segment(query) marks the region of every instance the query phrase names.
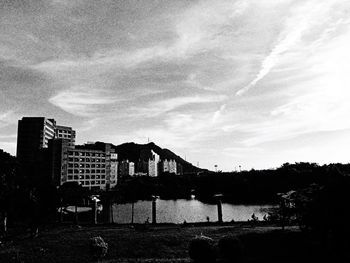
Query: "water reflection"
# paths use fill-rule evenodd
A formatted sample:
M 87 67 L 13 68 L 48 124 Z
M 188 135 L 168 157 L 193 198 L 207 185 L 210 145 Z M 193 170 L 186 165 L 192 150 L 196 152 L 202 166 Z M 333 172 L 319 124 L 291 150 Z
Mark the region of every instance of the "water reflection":
M 207 204 L 194 199 L 190 200 L 181 199 L 175 200 L 167 200 L 157 199 L 157 222 L 162 223 L 166 222 L 170 223 L 197 222 L 206 222 L 208 217 L 211 222 L 215 222 L 218 220 L 217 215 L 217 206 L 214 204 Z M 246 221 L 251 218 L 253 212 L 261 221 L 266 213 L 266 208 L 273 207 L 269 205 L 236 205 L 225 203 L 222 204 L 223 216 L 223 221 L 226 222 L 233 221 Z M 147 219 L 151 222 L 152 210 L 152 201 L 137 201 L 134 205 L 134 223 L 144 223 Z M 132 215 L 132 208 L 131 204 L 116 204 L 113 206 L 114 220 L 117 223 L 130 223 Z

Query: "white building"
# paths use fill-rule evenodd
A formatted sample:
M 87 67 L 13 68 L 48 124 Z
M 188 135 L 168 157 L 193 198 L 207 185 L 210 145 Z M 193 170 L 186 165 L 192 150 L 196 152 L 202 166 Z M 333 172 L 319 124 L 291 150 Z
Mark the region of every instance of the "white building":
M 152 150 L 151 149 L 152 155 L 152 156 L 148 161 L 148 175 L 151 177 L 157 177 L 159 174 L 158 170 L 158 166 L 160 159 L 158 154 L 157 154 Z
M 175 160 L 166 160 L 162 161 L 162 163 L 161 168 L 163 173 L 170 173 L 177 174 L 177 164 Z

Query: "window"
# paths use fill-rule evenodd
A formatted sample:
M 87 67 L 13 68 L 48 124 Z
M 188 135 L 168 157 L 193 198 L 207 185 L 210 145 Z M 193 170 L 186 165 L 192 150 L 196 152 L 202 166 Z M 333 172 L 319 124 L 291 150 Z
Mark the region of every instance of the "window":
M 101 184 L 106 184 L 106 182 L 107 181 L 103 180 L 102 179 Z
M 68 169 L 68 173 L 71 174 L 73 173 L 73 169 Z
M 91 179 L 95 179 L 95 175 L 91 175 Z
M 85 173 L 90 173 L 90 171 L 91 170 L 87 169 L 86 168 Z
M 74 180 L 78 180 L 79 178 L 79 176 L 78 175 L 74 175 L 73 179 L 74 177 Z
M 90 175 L 86 175 L 85 178 L 86 179 L 90 179 Z
M 105 179 L 105 175 L 102 175 L 101 178 L 104 179 Z
M 71 176 L 68 176 L 68 180 L 73 180 L 73 176 L 69 175 Z
M 91 185 L 95 185 L 95 181 L 91 181 Z
M 68 167 L 72 168 L 73 167 L 73 163 L 69 163 L 68 166 Z

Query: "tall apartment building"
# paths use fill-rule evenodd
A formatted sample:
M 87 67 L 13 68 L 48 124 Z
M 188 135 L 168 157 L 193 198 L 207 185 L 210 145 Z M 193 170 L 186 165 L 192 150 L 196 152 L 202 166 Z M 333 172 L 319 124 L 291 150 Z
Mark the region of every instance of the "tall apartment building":
M 56 125 L 55 132 L 55 138 L 65 139 L 69 140 L 69 144 L 72 146 L 76 145 L 75 144 L 76 133 L 75 130 L 72 129 L 72 127 L 63 126 L 59 125 Z
M 20 163 L 23 164 L 37 162 L 40 150 L 48 147 L 49 140 L 55 138 L 55 130 L 56 124 L 55 120 L 42 117 L 24 117 L 18 121 L 17 147 L 17 157 Z
M 158 168 L 160 159 L 158 154 L 156 154 L 152 149 L 151 151 L 152 155 L 150 159 L 148 161 L 148 175 L 151 177 L 157 177 L 159 174 L 159 170 Z
M 50 142 L 50 153 L 52 157 L 52 177 L 56 185 L 60 185 L 66 182 L 76 182 L 85 187 L 92 189 L 108 189 L 115 186 L 117 183 L 118 168 L 117 155 L 111 147 L 111 144 L 100 143 L 88 144 L 72 147 L 69 139 L 55 139 Z
M 43 117 L 24 117 L 18 121 L 17 149 L 17 157 L 20 163 L 29 163 L 37 161 L 39 154 L 42 149 L 48 148 L 49 140 L 54 138 L 58 138 L 67 139 L 70 146 L 74 146 L 75 142 L 75 131 L 70 127 L 56 125 L 56 120 Z

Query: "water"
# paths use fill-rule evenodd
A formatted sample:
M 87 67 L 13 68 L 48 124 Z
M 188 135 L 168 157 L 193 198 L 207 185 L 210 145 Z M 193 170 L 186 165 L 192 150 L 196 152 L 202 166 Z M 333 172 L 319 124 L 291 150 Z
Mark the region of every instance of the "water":
M 218 220 L 217 208 L 217 204 L 207 204 L 194 199 L 190 200 L 181 199 L 173 200 L 163 200 L 159 199 L 156 201 L 157 209 L 157 223 L 183 223 L 185 220 L 187 223 L 194 222 L 207 222 L 207 216 L 212 223 Z M 271 205 L 237 205 L 225 203 L 222 204 L 223 216 L 223 222 L 236 221 L 248 221 L 251 217 L 253 213 L 262 221 L 264 215 L 267 214 L 266 209 L 272 207 Z M 137 201 L 134 205 L 134 223 L 143 223 L 148 219 L 150 223 L 152 219 L 152 201 Z M 113 207 L 114 222 L 119 223 L 131 223 L 132 207 L 131 203 L 127 204 L 114 204 Z

